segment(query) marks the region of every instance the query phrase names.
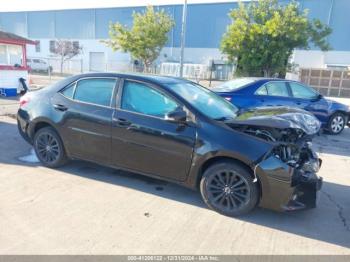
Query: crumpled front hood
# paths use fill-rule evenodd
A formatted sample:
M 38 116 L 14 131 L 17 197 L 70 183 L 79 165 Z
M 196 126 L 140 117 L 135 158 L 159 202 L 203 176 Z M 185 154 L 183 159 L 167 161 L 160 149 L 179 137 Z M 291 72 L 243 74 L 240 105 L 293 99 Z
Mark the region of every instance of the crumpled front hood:
M 255 108 L 241 113 L 233 120 L 229 123 L 236 124 L 249 125 L 256 126 L 269 127 L 282 129 L 289 128 L 294 128 L 303 130 L 306 134 L 311 135 L 318 133 L 320 129 L 321 125 L 317 118 L 307 111 L 295 108 L 287 107 L 262 107 L 258 108 Z

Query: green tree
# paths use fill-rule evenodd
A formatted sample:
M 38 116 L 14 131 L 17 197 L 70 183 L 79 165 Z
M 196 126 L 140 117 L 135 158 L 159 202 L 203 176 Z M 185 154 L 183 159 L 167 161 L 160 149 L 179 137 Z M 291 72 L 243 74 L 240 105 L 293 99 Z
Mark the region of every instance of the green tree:
M 148 71 L 153 62 L 159 55 L 161 50 L 168 40 L 168 33 L 174 25 L 174 20 L 163 10 L 157 11 L 156 12 L 152 6 L 148 6 L 145 11 L 140 13 L 134 12 L 133 15 L 133 25 L 130 29 L 118 23 L 110 24 L 109 34 L 110 39 L 104 42 L 114 50 L 121 50 L 124 52 L 129 52 L 134 59 L 137 59 L 142 61 L 146 71 Z
M 239 7 L 231 11 L 229 15 L 232 21 L 222 39 L 221 44 L 221 51 L 228 56 L 229 60 L 236 63 L 238 75 L 259 76 L 272 76 L 276 74 L 284 78 L 286 71 L 291 67 L 288 61 L 294 49 L 298 48 L 303 49 L 310 49 L 310 42 L 324 51 L 331 49 L 326 38 L 331 34 L 332 30 L 326 25 L 315 19 L 311 21 L 308 18 L 308 10 L 300 10 L 298 4 L 294 1 L 286 5 L 280 5 L 277 0 L 258 0 L 260 1 L 247 4 L 239 3 Z

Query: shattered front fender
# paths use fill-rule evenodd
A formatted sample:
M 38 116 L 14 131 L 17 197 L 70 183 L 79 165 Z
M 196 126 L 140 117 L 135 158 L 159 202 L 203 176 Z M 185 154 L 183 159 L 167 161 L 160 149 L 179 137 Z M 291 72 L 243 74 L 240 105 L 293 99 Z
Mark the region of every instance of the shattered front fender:
M 261 184 L 261 196 L 259 204 L 260 207 L 271 209 L 278 211 L 289 211 L 307 208 L 312 208 L 316 206 L 317 196 L 317 191 L 319 191 L 322 185 L 322 178 L 320 178 L 314 173 L 305 174 L 302 170 L 296 169 L 288 165 L 276 157 L 271 155 L 256 166 L 256 174 Z
M 261 162 L 257 165 L 256 170 L 256 174 L 261 184 L 261 198 L 259 204 L 262 207 L 279 211 L 283 210 L 283 206 L 291 199 L 294 191 L 294 188 L 291 186 L 294 169 L 272 155 Z

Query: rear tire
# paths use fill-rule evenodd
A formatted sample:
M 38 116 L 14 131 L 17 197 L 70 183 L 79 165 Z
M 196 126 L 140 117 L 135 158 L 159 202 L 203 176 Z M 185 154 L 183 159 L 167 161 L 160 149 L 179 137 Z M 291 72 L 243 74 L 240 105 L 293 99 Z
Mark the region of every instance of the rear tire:
M 57 132 L 51 127 L 45 127 L 40 129 L 36 132 L 34 137 L 33 144 L 37 157 L 44 166 L 52 168 L 56 168 L 64 165 L 67 163 L 68 159 L 66 155 L 64 147 L 61 139 Z
M 245 214 L 253 210 L 257 204 L 259 199 L 259 189 L 257 183 L 253 183 L 253 179 L 250 172 L 243 165 L 230 161 L 223 161 L 212 165 L 203 174 L 200 184 L 200 189 L 203 200 L 208 206 L 210 208 L 222 214 L 233 217 Z
M 346 116 L 344 114 L 340 113 L 334 113 L 330 118 L 328 123 L 327 128 L 328 133 L 332 135 L 336 135 L 341 133 L 345 127 L 347 120 Z

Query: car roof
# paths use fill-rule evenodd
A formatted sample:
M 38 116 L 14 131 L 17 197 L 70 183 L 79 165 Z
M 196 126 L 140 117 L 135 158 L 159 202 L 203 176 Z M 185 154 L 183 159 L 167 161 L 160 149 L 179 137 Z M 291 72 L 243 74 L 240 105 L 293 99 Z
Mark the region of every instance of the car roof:
M 220 93 L 232 93 L 247 92 L 252 92 L 257 88 L 269 82 L 297 82 L 297 81 L 279 78 L 265 77 L 239 77 L 225 82 L 217 86 L 219 87 L 224 86 L 226 82 L 227 83 L 237 80 L 252 80 L 245 83 L 244 83 L 240 86 L 231 90 L 220 90 L 220 88 L 216 88 L 215 92 Z
M 102 73 L 88 73 L 76 75 L 75 78 L 78 79 L 86 77 L 117 77 L 130 79 L 149 82 L 153 82 L 159 84 L 173 84 L 177 83 L 192 82 L 190 81 L 182 78 L 169 76 L 164 76 L 148 74 L 137 73 L 119 73 L 109 72 L 106 72 Z
M 239 78 L 235 78 L 238 79 L 250 79 L 254 81 L 243 86 L 239 88 L 236 90 L 248 87 L 253 85 L 257 83 L 264 84 L 268 82 L 273 82 L 271 81 L 277 82 L 281 81 L 286 82 L 298 82 L 298 81 L 287 79 L 280 78 L 264 77 L 243 77 Z M 233 80 L 226 81 L 229 82 L 236 79 L 231 79 Z
M 265 82 L 270 81 L 291 81 L 289 80 L 280 78 L 264 77 L 242 77 L 242 79 L 250 79 L 256 81 L 254 82 L 259 81 L 267 81 Z

